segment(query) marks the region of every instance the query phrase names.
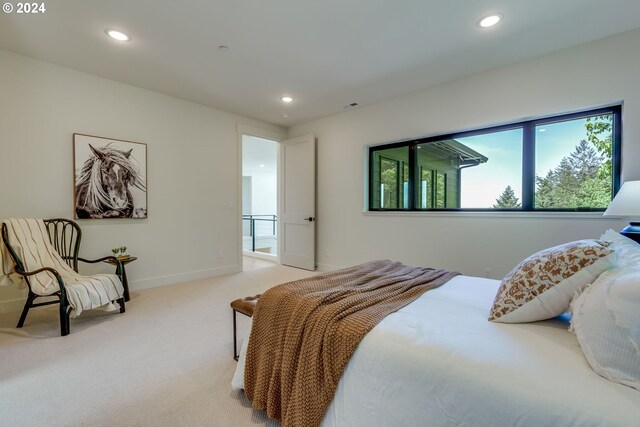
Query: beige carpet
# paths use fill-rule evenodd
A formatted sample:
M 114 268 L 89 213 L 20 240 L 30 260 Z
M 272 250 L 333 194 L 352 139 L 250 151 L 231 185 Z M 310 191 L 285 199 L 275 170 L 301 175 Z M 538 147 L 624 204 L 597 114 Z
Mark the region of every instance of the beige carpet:
M 32 309 L 22 330 L 14 328 L 20 313 L 0 315 L 0 426 L 278 426 L 276 422 L 267 419 L 263 412 L 252 410 L 242 393 L 231 390 L 230 383 L 236 364 L 232 357 L 232 318 L 229 302 L 235 298 L 255 294 L 279 283 L 308 276 L 310 272 L 249 259 L 246 263 L 251 270 L 232 275 L 134 292 L 124 315 L 92 311 L 71 320 L 71 335 L 60 338 L 56 305 Z M 239 315 L 240 331 L 246 330 L 246 317 Z

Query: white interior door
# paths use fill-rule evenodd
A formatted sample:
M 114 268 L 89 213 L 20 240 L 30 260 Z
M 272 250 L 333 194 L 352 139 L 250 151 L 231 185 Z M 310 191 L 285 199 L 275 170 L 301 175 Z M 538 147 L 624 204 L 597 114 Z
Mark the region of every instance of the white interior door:
M 280 190 L 278 194 L 279 200 L 279 246 L 280 262 L 285 265 L 311 270 L 315 270 L 315 175 L 315 138 L 313 134 L 300 137 L 280 142 L 279 175 Z

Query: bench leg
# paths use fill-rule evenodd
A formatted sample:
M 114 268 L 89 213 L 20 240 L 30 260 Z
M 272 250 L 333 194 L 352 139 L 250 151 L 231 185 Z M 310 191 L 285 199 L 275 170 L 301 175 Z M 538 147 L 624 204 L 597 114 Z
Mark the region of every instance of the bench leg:
M 236 310 L 232 310 L 233 312 L 233 336 L 234 356 L 234 360 L 238 361 L 239 357 L 237 350 L 237 337 L 236 316 Z

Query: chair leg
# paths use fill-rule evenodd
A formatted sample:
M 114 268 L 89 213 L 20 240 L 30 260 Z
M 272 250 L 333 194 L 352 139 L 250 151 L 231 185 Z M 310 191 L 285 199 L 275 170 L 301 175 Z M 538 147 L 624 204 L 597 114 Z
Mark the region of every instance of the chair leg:
M 61 299 L 59 308 L 60 312 L 60 318 L 61 336 L 69 335 L 70 331 L 70 326 L 69 311 L 67 306 L 66 301 Z
M 125 300 L 124 295 L 121 299 L 117 300 L 120 306 L 120 313 L 125 313 Z
M 232 310 L 233 312 L 233 336 L 234 356 L 234 360 L 238 361 L 239 357 L 237 350 L 237 341 L 236 320 L 236 310 Z
M 26 319 L 27 314 L 32 304 L 36 297 L 36 295 L 30 292 L 29 293 L 29 294 L 18 323 L 16 327 L 18 328 L 22 328 Z

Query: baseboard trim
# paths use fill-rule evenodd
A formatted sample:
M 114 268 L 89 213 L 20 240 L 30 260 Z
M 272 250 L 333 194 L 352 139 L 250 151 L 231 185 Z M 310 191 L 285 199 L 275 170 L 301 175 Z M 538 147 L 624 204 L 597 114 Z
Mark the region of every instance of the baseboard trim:
M 236 265 L 226 266 L 189 272 L 149 278 L 129 282 L 130 290 L 140 290 L 203 279 L 205 278 L 218 276 L 240 272 L 240 268 Z M 23 308 L 27 297 L 9 300 L 0 301 L 0 314 L 20 312 Z
M 342 267 L 333 265 L 330 264 L 318 263 L 316 264 L 317 270 L 317 271 L 322 272 L 327 272 L 339 269 L 344 267 Z
M 158 276 L 149 278 L 131 281 L 129 283 L 130 290 L 134 291 L 152 288 L 203 279 L 205 278 L 240 272 L 240 269 L 238 265 L 232 265 L 183 273 L 162 276 Z
M 257 252 L 247 251 L 243 251 L 243 256 L 251 257 L 261 259 L 272 261 L 278 263 L 279 263 L 278 258 L 278 256 L 274 254 L 269 254 Z

